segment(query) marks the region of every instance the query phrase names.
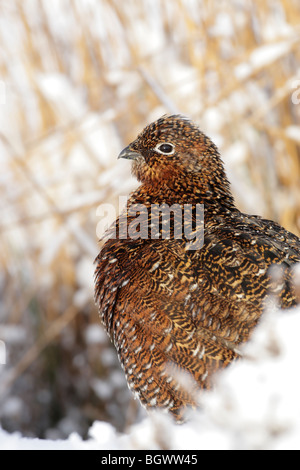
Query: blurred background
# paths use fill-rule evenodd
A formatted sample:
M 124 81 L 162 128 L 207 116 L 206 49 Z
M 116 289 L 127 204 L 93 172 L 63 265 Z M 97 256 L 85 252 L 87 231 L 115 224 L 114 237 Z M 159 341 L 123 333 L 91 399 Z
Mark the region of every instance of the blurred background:
M 137 184 L 130 175 L 130 163 L 117 160 L 117 155 L 147 124 L 166 113 L 182 113 L 195 120 L 220 148 L 238 205 L 241 210 L 274 219 L 299 236 L 300 222 L 300 6 L 299 0 L 126 0 L 0 0 L 0 238 L 0 340 L 6 344 L 6 365 L 0 365 L 0 425 L 6 430 L 43 438 L 63 438 L 76 430 L 83 438 L 94 419 L 109 421 L 121 432 L 138 417 L 138 410 L 128 390 L 114 351 L 100 323 L 93 299 L 93 261 L 99 250 L 96 229 L 98 223 L 97 208 L 102 203 L 118 204 L 118 197 L 129 193 Z

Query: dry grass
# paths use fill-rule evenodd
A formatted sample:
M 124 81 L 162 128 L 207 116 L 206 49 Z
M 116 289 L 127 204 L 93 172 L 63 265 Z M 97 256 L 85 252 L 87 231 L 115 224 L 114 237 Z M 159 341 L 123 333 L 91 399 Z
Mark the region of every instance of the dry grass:
M 97 255 L 96 209 L 99 204 L 110 202 L 117 204 L 117 196 L 128 193 L 134 186 L 127 163 L 116 162 L 116 155 L 147 123 L 165 113 L 178 111 L 191 117 L 214 139 L 221 149 L 240 208 L 275 219 L 295 233 L 300 233 L 300 104 L 293 103 L 292 96 L 300 87 L 300 6 L 298 1 L 220 1 L 214 0 L 148 1 L 68 0 L 49 2 L 43 0 L 7 1 L 0 2 L 0 92 L 5 89 L 5 103 L 0 104 L 1 213 L 0 338 L 7 343 L 8 363 L 2 372 L 0 416 L 2 425 L 10 430 L 21 429 L 24 433 L 45 436 L 45 432 L 60 436 L 75 428 L 83 433 L 93 419 L 108 419 L 121 428 L 131 417 L 123 411 L 129 399 L 115 359 L 106 339 L 96 327 L 98 322 L 92 291 L 93 258 Z

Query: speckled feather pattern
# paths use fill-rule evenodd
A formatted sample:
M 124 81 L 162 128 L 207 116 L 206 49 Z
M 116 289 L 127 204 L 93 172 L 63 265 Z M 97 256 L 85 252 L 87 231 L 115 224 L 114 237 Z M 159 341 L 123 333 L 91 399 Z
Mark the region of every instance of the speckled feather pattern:
M 296 305 L 296 296 L 293 288 L 291 267 L 300 260 L 300 239 L 276 223 L 257 216 L 243 214 L 236 208 L 220 155 L 215 145 L 188 119 L 177 115 L 163 117 L 146 127 L 136 140 L 129 145 L 123 155 L 133 160 L 132 172 L 142 184 L 128 199 L 127 211 L 138 202 L 150 208 L 151 204 L 204 204 L 204 246 L 198 250 L 186 250 L 186 239 L 131 239 L 107 238 L 96 260 L 95 295 L 101 318 L 116 348 L 130 388 L 147 409 L 157 408 L 169 411 L 179 421 L 183 420 L 186 408 L 197 406 L 198 389 L 211 388 L 214 374 L 238 358 L 240 345 L 247 341 L 260 318 L 269 292 L 275 295 L 283 309 Z M 270 278 L 268 268 L 274 264 L 280 264 L 284 274 L 280 279 Z M 159 144 L 172 144 L 172 154 L 158 153 Z

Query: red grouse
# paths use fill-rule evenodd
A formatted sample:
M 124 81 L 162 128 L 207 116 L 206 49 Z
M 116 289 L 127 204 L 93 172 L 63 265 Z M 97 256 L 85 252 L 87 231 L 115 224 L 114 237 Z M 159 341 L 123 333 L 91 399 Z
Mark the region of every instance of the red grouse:
M 213 373 L 225 367 L 238 357 L 240 345 L 249 339 L 262 314 L 268 292 L 276 295 L 282 308 L 287 308 L 296 304 L 296 295 L 293 287 L 291 266 L 300 261 L 300 239 L 274 222 L 257 216 L 242 213 L 236 207 L 217 147 L 197 126 L 184 116 L 164 116 L 146 127 L 132 143 L 122 151 L 119 157 L 132 160 L 132 171 L 142 185 L 130 195 L 125 213 L 118 218 L 96 260 L 95 295 L 101 318 L 116 348 L 130 388 L 146 408 L 169 410 L 179 422 L 183 419 L 186 408 L 196 406 L 197 390 L 211 387 Z M 196 227 L 198 206 L 204 208 L 204 222 L 203 235 L 197 248 L 185 230 L 185 216 Z M 279 280 L 269 276 L 268 269 L 273 263 L 281 266 L 283 277 Z M 153 214 L 157 208 L 160 212 L 153 223 Z M 177 229 L 181 223 L 182 231 Z

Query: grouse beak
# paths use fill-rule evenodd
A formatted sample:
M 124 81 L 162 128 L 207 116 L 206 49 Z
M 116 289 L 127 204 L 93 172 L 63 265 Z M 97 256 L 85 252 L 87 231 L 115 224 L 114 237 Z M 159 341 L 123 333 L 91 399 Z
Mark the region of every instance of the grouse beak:
M 134 160 L 141 156 L 141 154 L 137 151 L 131 149 L 130 146 L 128 146 L 122 150 L 118 157 L 118 159 L 122 158 Z

